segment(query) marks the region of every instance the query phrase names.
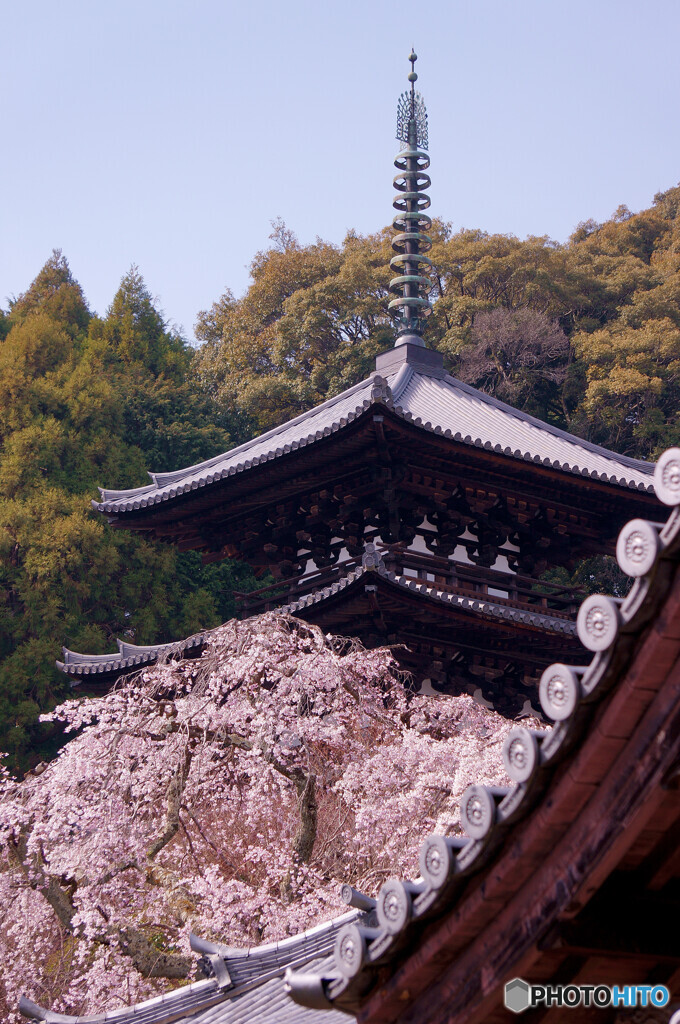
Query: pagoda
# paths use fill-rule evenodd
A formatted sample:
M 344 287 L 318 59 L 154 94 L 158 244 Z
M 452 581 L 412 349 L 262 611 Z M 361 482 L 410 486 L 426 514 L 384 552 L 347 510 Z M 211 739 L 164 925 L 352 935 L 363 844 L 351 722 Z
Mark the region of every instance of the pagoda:
M 445 693 L 469 692 L 510 716 L 537 705 L 537 682 L 551 662 L 586 659 L 576 635 L 574 592 L 540 579 L 552 567 L 572 568 L 581 558 L 614 553 L 618 532 L 630 517 L 654 518 L 659 507 L 652 485 L 653 465 L 608 451 L 513 408 L 447 374 L 441 353 L 426 348 L 423 337 L 431 283 L 428 153 L 428 124 L 411 52 L 410 85 L 398 102 L 397 137 L 403 148 L 396 158 L 394 229 L 390 310 L 396 323 L 394 348 L 379 355 L 370 377 L 320 405 L 224 454 L 175 472 L 150 475 L 150 484 L 124 491 L 104 489 L 94 507 L 115 528 L 131 529 L 186 550 L 200 550 L 205 563 L 233 557 L 272 574 L 276 583 L 243 598 L 244 615 L 276 607 L 336 633 L 359 637 L 368 647 L 389 643 L 417 686 Z M 88 656 L 66 650 L 60 666 L 77 682 L 109 684 L 118 675 L 155 659 L 166 647 L 133 648 L 119 643 L 119 655 Z M 185 648 L 193 657 L 201 652 L 200 637 Z

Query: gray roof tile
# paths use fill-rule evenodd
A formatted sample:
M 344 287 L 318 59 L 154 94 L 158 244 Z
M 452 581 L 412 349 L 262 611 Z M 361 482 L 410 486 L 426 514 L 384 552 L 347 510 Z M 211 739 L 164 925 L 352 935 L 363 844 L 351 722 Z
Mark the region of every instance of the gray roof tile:
M 247 949 L 240 950 L 192 937 L 192 946 L 196 951 L 221 956 L 231 982 L 228 988 L 220 988 L 217 978 L 212 978 L 183 987 L 134 1005 L 96 1015 L 76 1016 L 56 1014 L 23 999 L 20 1008 L 26 1017 L 51 1024 L 102 1024 L 115 1021 L 120 1024 L 251 1024 L 256 1020 L 260 1024 L 314 1024 L 348 1024 L 353 1018 L 340 1011 L 321 1011 L 302 1008 L 293 1003 L 286 991 L 283 976 L 287 969 L 307 968 L 313 971 L 327 971 L 332 963 L 331 954 L 337 933 L 347 923 L 366 920 L 366 914 L 355 909 L 289 938 Z
M 385 378 L 375 375 L 290 421 L 238 447 L 199 464 L 170 473 L 150 474 L 152 482 L 145 486 L 124 491 L 101 489 L 101 502 L 92 502 L 99 511 L 114 514 L 142 509 L 213 484 L 225 478 L 315 442 L 345 427 L 374 403 L 384 403 L 402 417 L 425 430 L 449 437 L 458 442 L 505 454 L 509 457 L 552 467 L 562 472 L 595 478 L 623 487 L 651 491 L 653 465 L 611 452 L 523 413 L 453 378 L 404 361 L 401 365 L 395 364 Z
M 132 644 L 116 639 L 119 650 L 117 655 L 113 653 L 100 655 L 83 654 L 62 647 L 63 661 L 57 661 L 55 665 L 68 675 L 79 678 L 83 676 L 117 672 L 155 662 L 162 654 L 175 650 L 180 656 L 190 649 L 201 646 L 205 640 L 204 634 L 197 634 L 182 641 L 171 643 L 142 646 Z
M 495 619 L 508 619 L 530 625 L 538 626 L 549 632 L 576 635 L 576 625 L 569 617 L 528 611 L 504 604 L 502 599 L 470 598 L 452 592 L 440 590 L 431 584 L 389 571 L 382 566 L 370 567 L 358 567 L 328 587 L 305 596 L 280 608 L 280 612 L 295 615 L 303 609 L 322 602 L 332 596 L 343 591 L 362 578 L 367 584 L 378 577 L 405 590 L 420 593 L 432 601 L 450 605 Z

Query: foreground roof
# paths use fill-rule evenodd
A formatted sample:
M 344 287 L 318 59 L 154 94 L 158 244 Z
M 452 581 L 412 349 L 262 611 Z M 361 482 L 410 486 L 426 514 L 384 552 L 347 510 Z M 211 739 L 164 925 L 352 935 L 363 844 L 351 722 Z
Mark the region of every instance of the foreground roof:
M 201 956 L 199 964 L 207 978 L 130 1007 L 95 1015 L 77 1016 L 56 1014 L 25 999 L 21 999 L 20 1010 L 28 1018 L 48 1024 L 101 1024 L 114 1021 L 118 1024 L 250 1024 L 255 1021 L 265 1024 L 315 1024 L 319 1019 L 319 1010 L 297 1007 L 287 995 L 283 979 L 286 969 L 307 965 L 309 969 L 325 970 L 330 964 L 329 957 L 340 929 L 347 924 L 358 922 L 366 925 L 371 919 L 371 914 L 354 909 L 337 918 L 288 939 L 247 949 L 236 949 L 191 936 L 192 949 Z M 348 1018 L 344 1012 L 322 1013 L 323 1024 L 347 1024 Z M 347 886 L 348 898 L 352 899 L 352 892 Z
M 406 344 L 377 358 L 377 371 L 364 381 L 290 421 L 230 451 L 193 466 L 170 473 L 151 474 L 151 484 L 127 490 L 101 489 L 101 502 L 93 502 L 94 508 L 113 518 L 174 501 L 194 491 L 211 488 L 227 478 L 317 444 L 330 435 L 344 431 L 376 405 L 387 407 L 398 417 L 427 432 L 433 432 L 470 447 L 491 450 L 512 460 L 548 466 L 562 473 L 595 479 L 623 488 L 651 491 L 653 465 L 617 454 L 543 422 L 461 382 L 444 371 L 440 353 Z
M 462 798 L 461 818 L 468 837 L 431 836 L 424 842 L 419 859 L 420 875 L 414 881 L 388 880 L 373 903 L 345 886 L 345 899 L 359 909 L 286 941 L 246 951 L 193 940 L 211 978 L 127 1009 L 89 1018 L 59 1016 L 23 1000 L 22 1012 L 36 1020 L 74 1024 L 99 1021 L 222 1024 L 251 1020 L 321 1024 L 338 1018 L 338 1010 L 356 1015 L 361 1024 L 426 1021 L 430 1024 L 501 1024 L 508 1019 L 501 998 L 503 984 L 514 976 L 580 984 L 667 984 L 675 1001 L 680 993 L 680 948 L 673 928 L 659 928 L 660 921 L 680 919 L 680 674 L 680 507 L 664 526 L 635 519 L 620 532 L 618 560 L 636 582 L 624 601 L 596 595 L 587 598 L 579 612 L 578 633 L 594 657 L 585 669 L 553 664 L 541 678 L 541 704 L 555 728 L 540 735 L 518 727 L 506 737 L 503 754 L 512 789 L 470 786 Z M 657 487 L 664 502 L 680 506 L 680 449 L 659 460 Z M 597 1021 L 613 1020 L 597 1009 Z M 286 1001 L 286 990 L 298 1006 Z
M 637 520 L 624 527 L 619 542 L 619 561 L 637 581 L 623 603 L 597 595 L 586 599 L 579 614 L 579 634 L 595 656 L 585 670 L 556 664 L 543 673 L 540 702 L 555 728 L 542 735 L 518 727 L 505 738 L 503 757 L 514 786 L 508 790 L 471 786 L 462 797 L 461 816 L 469 838 L 429 837 L 422 846 L 419 860 L 420 876 L 413 881 L 388 880 L 377 898 L 378 929 L 349 924 L 338 935 L 331 970 L 288 974 L 291 996 L 304 1005 L 310 996 L 355 1013 L 362 1024 L 426 1021 L 430 1024 L 500 1024 L 508 1018 L 502 999 L 503 985 L 517 975 L 533 983 L 616 984 L 665 984 L 676 1002 L 680 996 L 680 946 L 675 935 L 664 940 L 660 921 L 680 915 L 680 860 L 677 841 L 680 822 L 680 508 L 663 528 Z M 680 450 L 675 458 L 676 491 L 680 486 Z M 595 1008 L 595 1019 L 611 1021 L 613 1016 Z M 578 1020 L 591 1020 L 582 1009 Z

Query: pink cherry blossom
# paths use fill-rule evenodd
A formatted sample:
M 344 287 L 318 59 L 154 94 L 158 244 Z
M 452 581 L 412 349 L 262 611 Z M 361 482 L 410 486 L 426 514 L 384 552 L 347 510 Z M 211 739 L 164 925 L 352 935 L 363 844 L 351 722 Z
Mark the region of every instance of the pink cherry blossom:
M 19 781 L 0 775 L 0 904 L 2 908 L 0 1010 L 5 1021 L 20 1021 L 16 1008 L 21 993 L 59 1012 L 87 1014 L 138 1001 L 193 977 L 194 963 L 188 944 L 189 931 L 233 945 L 251 945 L 293 934 L 339 912 L 342 881 L 373 895 L 388 875 L 416 875 L 418 846 L 429 832 L 458 832 L 458 801 L 468 783 L 506 783 L 500 756 L 501 742 L 512 724 L 468 698 L 412 695 L 389 649 L 366 651 L 358 643 L 325 636 L 319 629 L 289 617 L 269 613 L 243 622 L 233 620 L 213 632 L 201 659 L 166 662 L 129 679 L 104 697 L 68 700 L 51 715 L 75 735 L 44 770 Z

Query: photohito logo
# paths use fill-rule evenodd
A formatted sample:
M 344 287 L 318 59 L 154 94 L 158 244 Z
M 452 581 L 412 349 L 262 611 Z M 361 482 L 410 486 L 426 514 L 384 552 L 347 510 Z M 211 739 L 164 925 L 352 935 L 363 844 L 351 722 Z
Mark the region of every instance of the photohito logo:
M 506 984 L 504 996 L 505 1007 L 515 1013 L 520 1013 L 530 1008 L 539 1007 L 563 1007 L 574 1008 L 582 1006 L 603 1008 L 612 1007 L 666 1007 L 670 998 L 668 987 L 661 985 L 625 985 L 621 986 L 589 985 L 533 985 L 520 978 L 515 978 Z

